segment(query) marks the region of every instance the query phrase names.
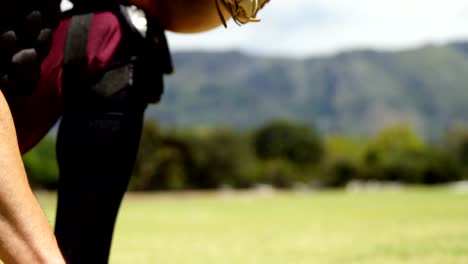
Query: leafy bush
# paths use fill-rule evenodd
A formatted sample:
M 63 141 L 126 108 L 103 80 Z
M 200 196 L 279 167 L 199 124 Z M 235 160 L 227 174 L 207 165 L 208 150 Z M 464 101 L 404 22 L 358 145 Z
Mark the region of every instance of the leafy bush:
M 294 164 L 289 161 L 281 159 L 271 159 L 260 163 L 259 176 L 259 183 L 265 184 L 269 184 L 277 188 L 284 189 L 290 188 L 298 183 L 303 182 L 300 172 Z
M 256 182 L 255 177 L 255 158 L 248 139 L 244 135 L 227 130 L 213 130 L 207 134 L 202 138 L 198 140 L 198 144 L 192 153 L 193 155 L 194 165 L 192 173 L 190 173 L 189 180 L 192 186 L 199 188 L 216 188 L 224 185 L 228 185 L 237 188 L 245 188 L 250 187 Z
M 145 146 L 140 150 L 130 187 L 133 190 L 180 189 L 212 189 L 227 185 L 237 188 L 246 188 L 252 186 L 255 182 L 255 158 L 249 142 L 243 135 L 226 130 L 213 130 L 202 133 L 180 133 L 173 131 L 162 133 L 153 127 L 144 127 L 144 132 L 141 144 Z M 149 139 L 152 139 L 153 144 L 148 144 Z
M 169 146 L 162 146 L 151 155 L 151 161 L 141 165 L 140 166 L 139 174 L 134 175 L 131 181 L 130 189 L 135 190 L 178 190 L 186 187 L 185 163 L 183 159 L 183 155 L 179 149 Z
M 348 159 L 340 159 L 332 161 L 325 165 L 322 178 L 320 180 L 319 184 L 324 187 L 330 187 L 334 188 L 338 187 L 342 187 L 348 184 L 351 180 L 359 178 L 360 174 L 359 165 L 352 161 Z
M 182 189 L 186 188 L 187 180 L 187 166 L 190 166 L 191 154 L 189 142 L 182 139 L 170 132 L 168 135 L 163 134 L 160 130 L 154 123 L 147 122 L 144 126 L 138 154 L 132 178 L 129 185 L 129 190 L 151 190 Z
M 331 137 L 324 146 L 321 139 L 315 131 L 303 125 L 280 121 L 274 121 L 250 133 L 246 133 L 225 129 L 195 129 L 161 130 L 155 123 L 147 122 L 144 127 L 139 151 L 130 185 L 130 190 L 146 191 L 159 190 L 211 189 L 229 186 L 236 188 L 247 188 L 260 184 L 268 184 L 278 188 L 290 188 L 298 184 L 307 184 L 315 182 L 327 187 L 341 187 L 354 179 L 363 180 L 392 181 L 421 184 L 438 184 L 462 179 L 468 170 L 468 133 L 459 133 L 456 137 L 452 137 L 450 143 L 438 148 L 425 143 L 416 132 L 405 126 L 398 126 L 383 130 L 368 142 L 344 137 Z M 55 143 L 53 138 L 48 137 L 24 157 L 25 166 L 32 186 L 36 188 L 56 189 L 58 180 L 58 170 L 55 158 Z
M 386 129 L 376 136 L 370 144 L 364 158 L 364 173 L 363 178 L 368 179 L 384 181 L 397 181 L 409 183 L 430 184 L 443 183 L 461 179 L 460 169 L 455 159 L 446 153 L 441 151 L 436 150 L 432 147 L 424 143 L 422 139 L 410 128 L 403 126 L 399 126 Z
M 254 146 L 256 153 L 259 158 L 264 160 L 275 159 L 282 159 L 290 161 L 298 165 L 308 165 L 318 163 L 322 157 L 323 153 L 323 147 L 321 139 L 316 131 L 307 125 L 297 124 L 280 120 L 278 121 L 273 121 L 258 129 L 254 134 Z
M 427 153 L 426 162 L 426 166 L 423 171 L 423 174 L 421 183 L 426 184 L 435 184 L 451 182 L 460 180 L 463 178 L 462 173 L 462 168 L 458 162 L 451 156 L 446 153 L 441 151 L 434 150 Z

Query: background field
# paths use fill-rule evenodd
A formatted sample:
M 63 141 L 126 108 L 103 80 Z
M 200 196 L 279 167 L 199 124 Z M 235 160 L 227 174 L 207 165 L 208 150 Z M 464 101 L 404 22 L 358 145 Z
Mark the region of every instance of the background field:
M 233 264 L 340 263 L 426 263 L 468 263 L 468 194 L 454 191 L 448 188 L 412 188 L 402 190 L 371 192 L 348 192 L 344 191 L 301 193 L 252 192 L 238 193 L 227 192 L 170 194 L 127 194 L 118 222 L 110 264 L 178 263 L 183 264 Z M 55 199 L 53 194 L 39 193 L 38 196 L 50 219 L 53 219 Z

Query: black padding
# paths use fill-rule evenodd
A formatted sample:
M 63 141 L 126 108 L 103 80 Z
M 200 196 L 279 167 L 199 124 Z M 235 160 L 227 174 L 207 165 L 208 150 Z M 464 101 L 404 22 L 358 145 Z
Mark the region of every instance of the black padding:
M 5 72 L 7 68 L 7 66 L 11 61 L 12 56 L 13 56 L 17 49 L 17 40 L 16 33 L 12 30 L 10 30 L 0 35 L 0 67 L 3 66 L 3 71 Z
M 5 32 L 1 35 L 0 36 L 0 47 L 2 54 L 7 54 L 11 56 L 14 54 L 16 47 L 17 38 L 16 33 L 12 30 Z
M 48 53 L 51 48 L 53 41 L 53 32 L 51 28 L 43 28 L 39 33 L 36 44 L 36 50 L 40 59 L 42 59 L 47 56 Z
M 16 93 L 21 96 L 26 96 L 32 93 L 40 79 L 40 62 L 36 50 L 31 48 L 22 50 L 14 55 L 12 59 L 12 62 L 9 74 L 9 81 L 15 83 Z
M 42 11 L 43 17 L 42 16 L 44 28 L 45 27 L 55 29 L 58 25 L 60 17 L 61 10 L 60 9 L 60 4 L 62 0 L 40 0 L 42 1 L 38 1 L 43 3 L 40 9 Z M 34 0 L 37 1 L 39 0 Z
M 28 65 L 29 66 L 33 64 L 37 61 L 37 53 L 35 49 L 31 48 L 29 49 L 24 49 L 17 53 L 12 57 L 12 64 L 15 65 L 27 67 L 23 69 L 28 69 Z
M 28 15 L 26 17 L 24 21 L 18 30 L 19 32 L 19 37 L 22 45 L 26 48 L 33 48 L 35 45 L 35 43 L 40 32 L 43 26 L 42 19 L 42 15 L 40 11 L 36 10 L 34 10 Z

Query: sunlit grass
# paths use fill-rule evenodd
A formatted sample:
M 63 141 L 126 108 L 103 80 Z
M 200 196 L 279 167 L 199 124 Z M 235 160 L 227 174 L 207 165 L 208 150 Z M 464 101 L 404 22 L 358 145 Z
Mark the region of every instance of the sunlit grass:
M 404 191 L 388 192 L 348 193 L 344 191 L 330 192 L 258 194 L 252 193 L 233 194 L 219 193 L 179 195 L 174 194 L 144 195 L 130 194 L 126 198 L 118 221 L 110 264 L 146 263 L 217 264 L 223 263 L 230 264 L 349 263 L 418 263 L 468 263 L 468 194 L 458 194 L 444 188 L 423 189 L 414 188 Z M 53 195 L 39 194 L 40 200 L 52 220 L 54 201 Z

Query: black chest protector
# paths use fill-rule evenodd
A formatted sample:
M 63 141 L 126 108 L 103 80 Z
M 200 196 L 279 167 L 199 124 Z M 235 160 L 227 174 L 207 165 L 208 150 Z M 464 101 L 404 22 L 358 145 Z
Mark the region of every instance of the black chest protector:
M 82 7 L 64 13 L 64 17 L 71 17 L 71 22 L 68 30 L 64 53 L 64 72 L 63 77 L 64 97 L 70 102 L 82 103 L 92 97 L 110 97 L 127 88 L 132 89 L 132 92 L 148 103 L 158 103 L 163 92 L 163 74 L 172 73 L 173 69 L 169 50 L 164 31 L 156 21 L 151 19 L 147 15 L 147 33 L 142 33 L 132 24 L 127 7 L 119 5 L 106 5 L 104 6 Z M 97 76 L 88 76 L 87 71 L 88 64 L 86 50 L 93 13 L 101 11 L 110 11 L 118 18 L 123 32 L 121 41 L 115 53 L 114 58 L 107 71 Z

